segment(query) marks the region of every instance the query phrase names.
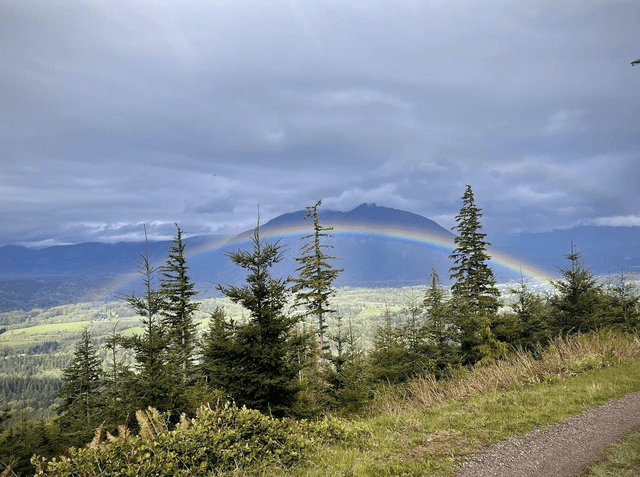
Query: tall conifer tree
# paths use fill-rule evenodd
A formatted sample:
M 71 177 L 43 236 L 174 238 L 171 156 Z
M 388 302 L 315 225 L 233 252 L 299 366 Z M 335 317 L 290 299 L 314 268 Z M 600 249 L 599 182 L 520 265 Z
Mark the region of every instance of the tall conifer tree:
M 327 327 L 326 322 L 326 315 L 336 311 L 330 306 L 330 298 L 336 294 L 331 284 L 343 270 L 333 268 L 329 261 L 337 259 L 329 255 L 325 251 L 334 247 L 322 242 L 331 235 L 327 233 L 334 228 L 320 226 L 317 208 L 322 205 L 320 200 L 315 205 L 306 207 L 307 213 L 304 218 L 313 220 L 313 233 L 301 238 L 310 241 L 301 248 L 302 256 L 294 258 L 301 265 L 296 271 L 300 274 L 294 280 L 292 290 L 295 294 L 295 305 L 304 305 L 308 314 L 316 318 L 318 323 L 318 333 L 321 351 L 325 352 L 328 346 L 325 342 L 324 338 Z
M 63 432 L 71 445 L 81 445 L 88 441 L 93 434 L 95 429 L 102 421 L 101 408 L 99 404 L 102 384 L 102 361 L 91 340 L 91 336 L 88 330 L 84 328 L 79 342 L 76 346 L 72 362 L 69 367 L 63 370 L 63 385 L 58 391 L 57 396 L 64 401 L 57 411 L 62 415 L 59 419 Z
M 182 239 L 183 232 L 176 223 L 177 235 L 173 238 L 165 265 L 160 268 L 160 290 L 163 300 L 163 305 L 161 313 L 161 322 L 168 339 L 168 351 L 171 364 L 177 374 L 176 379 L 176 386 L 183 387 L 193 384 L 194 378 L 193 374 L 196 345 L 197 345 L 196 326 L 193 315 L 200 305 L 192 300 L 197 293 L 194 289 L 194 284 L 187 274 L 188 268 L 184 254 L 186 244 Z
M 459 233 L 454 240 L 456 247 L 450 256 L 454 263 L 450 270 L 451 274 L 450 279 L 455 280 L 452 286 L 452 293 L 454 298 L 463 300 L 475 313 L 495 314 L 499 306 L 498 298 L 500 294 L 497 288 L 493 272 L 487 263 L 490 258 L 486 250 L 490 243 L 485 240 L 486 234 L 481 232 L 482 226 L 479 220 L 482 216 L 481 209 L 475 205 L 473 192 L 470 185 L 467 185 L 462 199 L 464 204 L 456 218 L 457 225 L 451 229 Z
M 289 293 L 286 279 L 272 277 L 269 269 L 283 259 L 282 247 L 279 242 L 266 243 L 259 236 L 259 221 L 252 239 L 252 251 L 240 250 L 227 254 L 231 261 L 247 271 L 246 285 L 241 287 L 218 285 L 218 290 L 234 302 L 240 304 L 249 311 L 248 321 L 231 328 L 223 326 L 220 322 L 211 331 L 223 331 L 228 335 L 210 348 L 209 359 L 227 374 L 226 382 L 213 383 L 228 393 L 240 404 L 266 412 L 281 416 L 289 413 L 299 390 L 298 375 L 302 365 L 292 358 L 297 345 L 293 331 L 300 318 L 284 313 Z
M 485 240 L 486 234 L 482 233 L 480 220 L 482 216 L 481 209 L 476 206 L 471 186 L 467 185 L 462 200 L 464 204 L 456 217 L 457 225 L 451 228 L 459 234 L 454 240 L 456 247 L 450 256 L 454 263 L 450 270 L 453 282 L 452 289 L 452 296 L 457 315 L 460 341 L 464 362 L 468 364 L 473 364 L 479 361 L 483 362 L 495 357 L 504 356 L 507 346 L 495 339 L 491 331 L 491 322 L 499 307 L 499 293 L 492 270 L 487 263 L 490 258 L 485 249 L 491 244 Z
M 152 406 L 163 412 L 172 409 L 176 391 L 171 378 L 171 374 L 167 372 L 168 359 L 167 348 L 168 340 L 161 323 L 161 318 L 160 314 L 163 308 L 164 302 L 161 292 L 154 288 L 154 275 L 157 270 L 151 266 L 148 256 L 148 249 L 145 247 L 145 253 L 141 255 L 142 260 L 138 271 L 143 275 L 144 289 L 144 295 L 140 298 L 133 293 L 125 298 L 126 302 L 141 318 L 143 329 L 143 334 L 122 340 L 123 346 L 132 349 L 136 363 L 138 373 L 130 375 L 131 382 L 127 384 L 132 395 L 130 400 L 140 408 Z M 145 226 L 145 246 L 147 242 Z

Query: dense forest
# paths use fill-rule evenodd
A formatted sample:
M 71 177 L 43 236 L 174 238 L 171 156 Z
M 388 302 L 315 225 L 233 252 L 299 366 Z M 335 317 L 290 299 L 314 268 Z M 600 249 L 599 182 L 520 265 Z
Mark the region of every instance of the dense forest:
M 481 222 L 481 209 L 476 206 L 471 187 L 467 185 L 454 229 L 457 233 L 450 272 L 452 287 L 444 287 L 435 269 L 425 271 L 426 291 L 406 298 L 401 306 L 387 306 L 367 341 L 350 315 L 335 305 L 334 281 L 340 272 L 326 240 L 332 231 L 319 223 L 317 210 L 321 202 L 307 208 L 310 234 L 303 238 L 296 277 L 273 277 L 270 270 L 286 253 L 279 242 L 263 241 L 258 220 L 250 248 L 228 253 L 228 259 L 247 273 L 244 286 L 217 285 L 217 290 L 231 303 L 243 310 L 241 318 L 220 307 L 207 311 L 208 326 L 201 334 L 196 317 L 204 313 L 188 273 L 183 232 L 179 225 L 163 266 L 153 269 L 146 254 L 141 255 L 140 276 L 145 292 L 122 298 L 140 320 L 137 333 L 123 333 L 114 328 L 98 345 L 85 325 L 72 356 L 53 358 L 61 343 L 54 339 L 21 351 L 34 369 L 23 370 L 24 377 L 0 377 L 2 403 L 21 401 L 22 408 L 0 408 L 0 471 L 9 465 L 16 475 L 34 475 L 35 469 L 30 460 L 34 453 L 48 459 L 110 436 L 145 432 L 158 427 L 195 432 L 199 423 L 215 418 L 219 422 L 250 422 L 256 437 L 256 422 L 273 436 L 295 434 L 290 427 L 300 420 L 310 423 L 329 414 L 343 416 L 366 411 L 382 385 L 398 385 L 429 374 L 440 380 L 447 380 L 461 368 L 479 366 L 506 358 L 516 349 L 538 355 L 554 337 L 605 330 L 635 334 L 640 323 L 640 308 L 634 284 L 621 274 L 614 282 L 603 283 L 584 263 L 580 252 L 571 247 L 559 279 L 551 281 L 552 293 L 541 292 L 524 280 L 512 286 L 507 304 L 494 279 Z M 224 462 L 194 465 L 191 476 L 226 470 Z M 298 452 L 292 443 L 289 454 L 279 456 L 283 466 Z M 304 436 L 323 434 L 310 424 L 305 424 Z M 16 363 L 19 358 L 15 351 L 0 358 Z M 343 432 L 335 422 L 330 426 L 332 434 Z M 24 389 L 35 398 L 30 402 L 24 401 Z M 37 409 L 53 410 L 53 414 L 28 412 Z M 63 369 L 62 375 L 51 375 L 52 368 Z

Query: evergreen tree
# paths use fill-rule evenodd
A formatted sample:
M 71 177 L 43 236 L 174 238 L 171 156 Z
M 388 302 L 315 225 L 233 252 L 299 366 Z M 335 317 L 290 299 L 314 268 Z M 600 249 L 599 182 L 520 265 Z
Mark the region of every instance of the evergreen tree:
M 119 348 L 123 340 L 122 336 L 114 327 L 114 332 L 105 337 L 104 347 L 107 351 L 107 358 L 105 362 L 103 377 L 104 388 L 102 398 L 104 404 L 103 414 L 105 422 L 105 429 L 110 431 L 113 435 L 118 426 L 124 423 L 129 415 L 133 415 L 137 409 L 134 408 L 134 403 L 131 402 L 131 397 L 127 391 L 126 385 L 135 379 L 130 369 L 127 367 L 119 356 Z
M 333 269 L 329 261 L 337 259 L 324 251 L 334 247 L 321 242 L 330 236 L 327 232 L 332 231 L 333 227 L 324 227 L 319 224 L 317 208 L 322 204 L 319 200 L 315 205 L 306 207 L 307 213 L 304 218 L 313 220 L 313 234 L 302 237 L 303 240 L 311 240 L 301 248 L 302 256 L 294 259 L 302 265 L 296 270 L 299 274 L 293 281 L 294 285 L 291 290 L 295 293 L 295 305 L 305 305 L 308 314 L 316 318 L 318 323 L 318 332 L 321 351 L 325 352 L 329 347 L 325 345 L 324 336 L 327 328 L 325 315 L 336 312 L 330 306 L 330 298 L 335 295 L 335 291 L 332 287 L 332 283 L 343 269 Z
M 358 344 L 358 339 L 351 318 L 348 325 L 344 325 L 342 316 L 338 314 L 335 318 L 334 332 L 326 336 L 335 344 L 335 353 L 329 359 L 333 366 L 328 376 L 329 385 L 327 402 L 333 407 L 347 413 L 353 413 L 359 411 L 366 402 L 371 398 L 370 385 L 370 376 L 368 372 L 364 353 Z
M 433 267 L 430 274 L 430 284 L 425 293 L 423 304 L 426 314 L 426 320 L 424 324 L 424 333 L 427 344 L 425 352 L 437 377 L 450 377 L 451 369 L 459 363 L 456 339 L 456 329 L 450 318 L 451 312 L 446 300 L 447 294 L 436 271 Z
M 4 404 L 2 409 L 0 409 L 0 431 L 1 431 L 6 421 L 11 418 L 12 413 L 11 408 L 7 405 L 9 404 Z
M 408 369 L 408 373 L 409 377 L 415 377 L 426 374 L 431 367 L 427 354 L 427 347 L 424 323 L 424 307 L 423 300 L 419 299 L 414 295 L 408 295 L 406 304 L 402 306 L 402 311 L 405 318 L 400 331 L 406 347 L 406 352 L 404 359 Z
M 167 336 L 167 348 L 171 367 L 177 371 L 175 378 L 175 387 L 183 389 L 195 383 L 194 370 L 195 351 L 197 344 L 196 324 L 193 315 L 200 305 L 191 300 L 198 293 L 194 289 L 194 284 L 187 275 L 188 269 L 184 252 L 186 244 L 182 240 L 183 232 L 176 223 L 177 234 L 173 239 L 173 244 L 169 248 L 166 264 L 160 268 L 160 290 L 163 300 L 161 324 Z
M 471 350 L 475 353 L 474 360 L 474 364 L 482 365 L 491 363 L 496 358 L 505 358 L 507 355 L 507 347 L 506 343 L 499 340 L 495 335 L 492 329 L 496 317 L 490 317 L 486 312 L 476 318 L 474 325 L 477 328 L 479 337 L 478 344 Z
M 337 376 L 341 376 L 348 358 L 349 348 L 350 342 L 353 342 L 353 333 L 351 329 L 349 330 L 345 329 L 342 315 L 339 314 L 334 317 L 335 327 L 335 332 L 330 334 L 327 336 L 330 342 L 334 343 L 336 353 L 329 358 L 334 367 L 336 377 Z
M 450 277 L 454 282 L 452 286 L 452 294 L 454 298 L 461 300 L 475 313 L 492 315 L 496 313 L 499 307 L 498 297 L 499 293 L 492 270 L 487 263 L 490 258 L 486 250 L 490 243 L 485 240 L 486 234 L 479 232 L 482 228 L 480 221 L 482 215 L 481 210 L 475 205 L 472 187 L 468 185 L 462 199 L 464 204 L 456 218 L 457 225 L 451 229 L 460 233 L 454 240 L 456 247 L 450 256 L 454 263 L 450 270 Z
M 633 283 L 629 282 L 624 273 L 621 273 L 616 284 L 609 287 L 606 291 L 606 304 L 605 308 L 606 318 L 606 326 L 615 330 L 624 332 L 633 333 L 638 332 L 640 325 L 640 298 L 637 294 L 636 288 Z
M 176 391 L 172 378 L 173 373 L 168 368 L 170 363 L 167 351 L 168 338 L 161 324 L 161 314 L 164 304 L 163 296 L 160 291 L 154 288 L 154 274 L 157 270 L 150 265 L 147 248 L 145 249 L 139 270 L 143 277 L 145 293 L 143 297 L 138 297 L 133 293 L 125 298 L 126 302 L 141 318 L 143 329 L 143 334 L 121 340 L 124 347 L 132 349 L 136 365 L 137 373 L 130 375 L 130 382 L 126 384 L 131 394 L 129 398 L 138 409 L 144 409 L 151 405 L 161 412 L 172 410 L 176 395 Z M 145 244 L 146 242 L 146 226 L 145 228 Z
M 58 390 L 57 397 L 63 400 L 58 412 L 60 416 L 59 421 L 66 438 L 71 445 L 81 445 L 90 440 L 93 435 L 94 431 L 103 419 L 100 405 L 102 386 L 102 362 L 91 340 L 91 336 L 88 330 L 84 328 L 81 336 L 81 340 L 76 346 L 71 364 L 63 370 L 63 386 Z
M 551 337 L 551 331 L 549 325 L 548 317 L 549 313 L 545 301 L 541 295 L 532 291 L 522 278 L 517 288 L 512 288 L 511 292 L 517 296 L 517 300 L 511 307 L 517 319 L 519 336 L 511 341 L 514 347 L 523 349 L 527 351 L 533 351 L 545 347 Z
M 571 252 L 565 256 L 570 262 L 570 266 L 560 269 L 563 279 L 553 280 L 552 283 L 557 293 L 549 300 L 553 313 L 554 327 L 553 331 L 564 335 L 572 333 L 592 331 L 601 328 L 604 322 L 604 292 L 595 275 L 583 264 L 582 253 L 575 250 L 573 243 L 571 243 Z
M 189 408 L 196 409 L 203 403 L 213 404 L 220 401 L 233 400 L 232 396 L 225 393 L 225 386 L 234 379 L 233 370 L 233 358 L 237 356 L 234 339 L 235 325 L 233 321 L 226 319 L 223 306 L 216 306 L 214 310 L 210 313 L 208 327 L 198 344 L 200 358 L 195 368 L 200 381 L 196 384 L 188 388 L 184 397 Z
M 297 396 L 293 414 L 298 418 L 311 419 L 320 415 L 331 404 L 329 379 L 331 371 L 324 360 L 331 357 L 327 352 L 321 360 L 322 353 L 319 344 L 317 333 L 313 326 L 309 326 L 302 320 L 294 329 L 292 335 L 294 346 L 292 356 L 299 366 L 298 381 L 300 385 L 300 391 Z
M 283 259 L 282 246 L 278 243 L 265 243 L 259 237 L 259 222 L 252 237 L 252 251 L 238 250 L 227 254 L 231 261 L 248 272 L 246 283 L 243 287 L 217 285 L 218 290 L 234 302 L 242 305 L 250 313 L 247 322 L 239 324 L 230 330 L 230 345 L 221 346 L 222 356 L 212 353 L 209 358 L 224 368 L 230 377 L 219 385 L 239 403 L 258 410 L 280 416 L 289 413 L 299 390 L 298 374 L 302 366 L 294 359 L 295 350 L 298 345 L 294 331 L 299 318 L 286 315 L 284 311 L 289 294 L 287 280 L 272 278 L 269 269 Z
M 35 476 L 36 471 L 30 460 L 34 453 L 50 458 L 63 452 L 62 442 L 67 440 L 68 436 L 61 436 L 59 431 L 53 423 L 47 423 L 43 420 L 35 420 L 27 418 L 23 413 L 20 420 L 14 425 L 10 427 L 0 435 L 0 475 L 13 476 Z M 86 442 L 76 436 L 77 444 L 73 439 L 63 444 L 81 446 Z M 7 471 L 5 465 L 12 468 Z
M 211 312 L 210 317 L 208 331 L 203 334 L 202 341 L 202 362 L 200 365 L 201 373 L 206 383 L 215 389 L 223 389 L 235 379 L 235 365 L 239 364 L 234 361 L 239 352 L 235 339 L 236 329 L 236 324 L 232 321 L 228 321 L 225 316 L 224 308 L 218 306 Z
M 410 376 L 410 364 L 406 361 L 407 349 L 407 345 L 403 338 L 403 333 L 398 327 L 394 319 L 392 312 L 387 308 L 384 315 L 384 320 L 382 324 L 377 326 L 373 341 L 373 346 L 368 355 L 369 368 L 373 379 L 379 381 L 397 383 L 406 381 Z
M 464 364 L 489 361 L 491 358 L 504 356 L 506 349 L 505 344 L 496 340 L 491 330 L 491 325 L 499 306 L 499 293 L 492 270 L 487 263 L 490 258 L 485 249 L 490 245 L 485 239 L 486 234 L 480 232 L 482 227 L 480 223 L 481 211 L 475 204 L 471 186 L 467 185 L 463 198 L 463 206 L 456 217 L 457 225 L 451 228 L 460 234 L 454 239 L 456 246 L 450 256 L 454 263 L 450 270 L 453 282 L 452 289 L 452 296 L 459 334 L 461 350 Z

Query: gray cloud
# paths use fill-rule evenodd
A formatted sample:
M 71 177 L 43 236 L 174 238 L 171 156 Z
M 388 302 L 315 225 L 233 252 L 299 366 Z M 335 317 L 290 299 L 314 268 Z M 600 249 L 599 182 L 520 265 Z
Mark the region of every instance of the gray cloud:
M 353 1 L 348 3 L 271 0 L 251 2 L 188 0 L 184 2 L 50 2 L 0 0 L 3 27 L 0 34 L 0 213 L 3 226 L 1 244 L 18 242 L 43 244 L 140 238 L 142 224 L 147 222 L 152 236 L 172 235 L 174 221 L 189 233 L 234 233 L 253 226 L 258 203 L 264 221 L 322 199 L 325 207 L 346 210 L 366 201 L 413 211 L 451 228 L 466 184 L 472 184 L 489 234 L 546 230 L 583 224 L 637 224 L 639 220 L 639 71 L 628 64 L 639 55 L 637 7 L 632 1 L 512 1 L 412 2 Z

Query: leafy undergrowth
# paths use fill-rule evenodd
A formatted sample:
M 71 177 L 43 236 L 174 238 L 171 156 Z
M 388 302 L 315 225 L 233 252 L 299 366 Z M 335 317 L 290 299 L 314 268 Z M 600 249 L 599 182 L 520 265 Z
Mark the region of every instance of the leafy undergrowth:
M 640 341 L 634 336 L 610 333 L 574 336 L 554 341 L 536 360 L 524 353 L 517 353 L 508 360 L 459 372 L 449 381 L 437 381 L 432 377 L 416 380 L 405 386 L 382 388 L 368 417 L 352 418 L 349 424 L 331 417 L 319 422 L 270 419 L 255 411 L 230 407 L 202 408 L 194 420 L 185 419 L 172 431 L 167 430 L 162 416 L 152 410 L 138 414 L 141 430 L 138 436 L 132 436 L 123 428 L 117 437 L 108 436 L 106 443 L 97 439 L 87 448 L 69 450 L 65 456 L 52 461 L 34 459 L 39 475 L 65 476 L 122 475 L 288 475 L 292 476 L 449 475 L 465 457 L 505 438 L 564 420 L 568 417 L 640 389 Z
M 335 418 L 328 418 L 320 422 L 281 420 L 268 417 L 257 411 L 227 405 L 221 406 L 202 406 L 194 419 L 183 418 L 174 430 L 169 430 L 165 422 L 165 417 L 153 408 L 136 413 L 141 432 L 133 436 L 126 427 L 121 426 L 117 437 L 107 433 L 106 442 L 101 439 L 102 429 L 98 429 L 95 439 L 83 449 L 70 448 L 61 456 L 48 461 L 43 458 L 33 457 L 32 462 L 37 468 L 36 475 L 57 476 L 139 476 L 143 475 L 164 476 L 210 476 L 228 473 L 255 474 L 261 475 L 274 468 L 286 469 L 299 463 L 314 446 L 325 445 L 329 442 L 353 439 L 354 431 Z

